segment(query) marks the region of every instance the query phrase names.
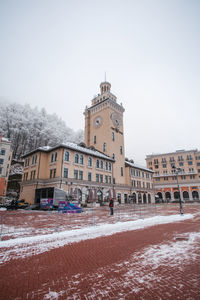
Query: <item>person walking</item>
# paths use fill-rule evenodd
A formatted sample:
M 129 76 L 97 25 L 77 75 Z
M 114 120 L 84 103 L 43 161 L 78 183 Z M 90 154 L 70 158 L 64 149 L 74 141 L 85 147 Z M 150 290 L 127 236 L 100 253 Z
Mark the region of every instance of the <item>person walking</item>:
M 114 205 L 114 203 L 113 199 L 110 199 L 109 205 L 110 209 L 110 215 L 113 215 L 114 211 L 113 209 Z

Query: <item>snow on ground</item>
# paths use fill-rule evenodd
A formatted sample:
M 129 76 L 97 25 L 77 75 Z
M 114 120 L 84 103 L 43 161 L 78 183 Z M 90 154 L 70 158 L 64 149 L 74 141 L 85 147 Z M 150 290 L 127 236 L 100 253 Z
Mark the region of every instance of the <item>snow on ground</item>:
M 193 214 L 186 214 L 184 215 L 157 216 L 153 217 L 144 219 L 140 219 L 136 221 L 118 222 L 114 224 L 100 224 L 97 226 L 90 227 L 85 227 L 81 229 L 70 230 L 57 233 L 49 234 L 43 234 L 36 236 L 20 238 L 13 239 L 0 242 L 0 248 L 3 250 L 0 254 L 0 264 L 10 260 L 12 258 L 21 258 L 42 253 L 52 249 L 58 248 L 71 243 L 78 242 L 89 239 L 93 239 L 99 237 L 106 236 L 121 232 L 142 229 L 146 227 L 180 221 L 193 218 Z

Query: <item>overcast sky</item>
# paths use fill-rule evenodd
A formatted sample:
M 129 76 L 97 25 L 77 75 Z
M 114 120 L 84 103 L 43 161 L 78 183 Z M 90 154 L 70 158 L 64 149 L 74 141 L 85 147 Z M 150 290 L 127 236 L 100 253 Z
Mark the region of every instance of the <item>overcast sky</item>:
M 73 130 L 84 129 L 84 119 L 83 112 L 86 105 L 90 105 L 94 95 L 99 93 L 99 84 L 104 80 L 106 71 L 107 79 L 112 85 L 111 90 L 118 98 L 118 103 L 122 102 L 125 109 L 124 118 L 125 144 L 126 156 L 134 159 L 138 163 L 145 165 L 145 158 L 147 154 L 168 152 L 183 149 L 200 149 L 200 137 L 199 133 L 200 123 L 200 0 L 194 0 L 90 0 L 0 0 L 0 98 L 21 103 L 28 103 L 33 107 L 45 107 L 48 113 L 57 113 Z

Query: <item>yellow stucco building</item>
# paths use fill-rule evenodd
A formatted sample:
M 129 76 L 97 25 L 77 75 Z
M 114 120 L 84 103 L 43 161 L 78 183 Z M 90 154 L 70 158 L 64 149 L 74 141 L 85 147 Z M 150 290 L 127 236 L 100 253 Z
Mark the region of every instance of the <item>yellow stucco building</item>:
M 85 142 L 78 145 L 73 143 L 67 143 L 58 145 L 54 147 L 42 147 L 24 155 L 25 162 L 24 167 L 23 179 L 21 187 L 20 199 L 24 199 L 30 203 L 39 203 L 42 198 L 55 198 L 55 192 L 65 191 L 67 197 L 71 197 L 82 203 L 95 202 L 102 204 L 106 202 L 111 196 L 120 203 L 126 203 L 130 202 L 141 203 L 150 203 L 154 202 L 152 170 L 136 164 L 131 160 L 125 159 L 124 133 L 123 118 L 124 109 L 122 105 L 118 103 L 115 95 L 111 93 L 111 84 L 106 81 L 100 84 L 100 94 L 91 100 L 91 107 L 86 107 L 84 112 L 85 118 Z
M 184 201 L 198 201 L 200 197 L 200 152 L 197 150 L 180 150 L 175 152 L 169 153 L 159 154 L 147 155 L 146 159 L 147 167 L 154 171 L 153 179 L 154 181 L 155 191 L 161 202 L 162 201 L 175 201 L 179 199 L 179 190 L 178 186 L 179 184 L 181 195 L 181 199 Z M 178 177 L 178 183 L 177 180 L 177 175 Z

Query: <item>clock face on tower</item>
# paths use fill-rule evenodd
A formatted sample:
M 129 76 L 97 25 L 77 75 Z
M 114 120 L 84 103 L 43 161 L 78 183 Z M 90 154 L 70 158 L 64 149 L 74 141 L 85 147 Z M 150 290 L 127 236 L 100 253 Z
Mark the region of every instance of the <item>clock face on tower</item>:
M 114 126 L 118 128 L 121 124 L 121 119 L 119 115 L 120 114 L 114 113 L 111 114 L 111 119 L 113 123 Z
M 97 128 L 101 126 L 102 124 L 102 120 L 101 116 L 97 116 L 94 120 L 94 126 Z

